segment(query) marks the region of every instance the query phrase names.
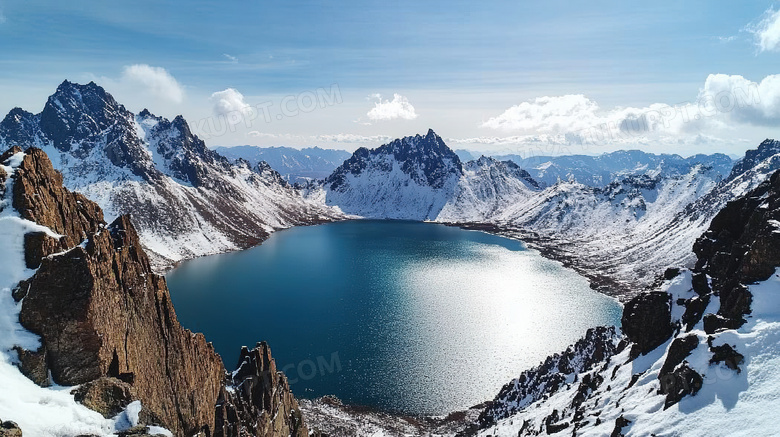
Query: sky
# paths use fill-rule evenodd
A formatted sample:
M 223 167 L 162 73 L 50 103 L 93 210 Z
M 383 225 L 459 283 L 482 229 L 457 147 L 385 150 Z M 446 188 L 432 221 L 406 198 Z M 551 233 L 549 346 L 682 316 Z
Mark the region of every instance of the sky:
M 652 2 L 474 1 L 242 1 L 134 2 L 0 0 L 0 114 L 18 106 L 37 113 L 62 80 L 99 83 L 132 111 L 148 110 L 169 118 L 182 114 L 210 147 L 246 144 L 340 148 L 375 147 L 393 138 L 434 130 L 453 148 L 486 153 L 552 154 L 596 154 L 624 148 L 685 155 L 720 152 L 740 155 L 768 137 L 780 138 L 780 3 L 765 1 L 656 1 Z

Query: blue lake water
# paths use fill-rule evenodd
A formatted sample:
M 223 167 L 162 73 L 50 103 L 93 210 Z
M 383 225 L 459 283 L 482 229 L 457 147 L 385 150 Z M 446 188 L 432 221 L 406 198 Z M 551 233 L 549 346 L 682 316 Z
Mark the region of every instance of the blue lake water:
M 561 351 L 582 336 L 588 327 L 618 324 L 622 307 L 614 300 L 590 290 L 586 278 L 525 248 L 520 242 L 484 233 L 428 223 L 393 221 L 351 221 L 308 227 L 300 227 L 276 233 L 260 246 L 241 252 L 210 256 L 185 262 L 166 276 L 178 317 L 185 327 L 205 334 L 230 369 L 235 366 L 240 347 L 265 339 L 270 345 L 278 367 L 286 372 L 296 396 L 309 398 L 332 394 L 349 403 L 415 414 L 445 414 L 494 398 L 501 386 L 550 354 Z

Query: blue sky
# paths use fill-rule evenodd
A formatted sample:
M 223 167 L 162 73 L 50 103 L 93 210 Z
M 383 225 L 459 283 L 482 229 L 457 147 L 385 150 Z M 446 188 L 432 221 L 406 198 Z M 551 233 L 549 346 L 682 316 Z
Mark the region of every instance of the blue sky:
M 639 115 L 658 104 L 697 103 L 703 89 L 720 91 L 736 82 L 726 79 L 707 81 L 711 74 L 743 77 L 745 87 L 762 85 L 758 98 L 740 113 L 716 114 L 702 123 L 692 123 L 612 141 L 592 142 L 586 154 L 629 147 L 685 153 L 720 151 L 738 154 L 767 136 L 779 136 L 780 104 L 774 81 L 760 83 L 779 72 L 780 55 L 773 39 L 775 3 L 763 1 L 692 1 L 620 2 L 398 1 L 330 2 L 326 1 L 156 2 L 61 2 L 0 0 L 0 112 L 18 105 L 37 113 L 62 79 L 99 82 L 134 112 L 145 107 L 168 118 L 181 113 L 195 125 L 207 118 L 232 117 L 225 134 L 202 133 L 210 145 L 259 144 L 317 145 L 351 149 L 387 138 L 423 132 L 430 126 L 458 147 L 499 151 L 524 151 L 546 144 L 566 144 L 566 135 L 589 128 L 580 121 L 595 123 Z M 308 111 L 274 113 L 269 122 L 249 115 L 251 108 L 266 105 L 277 112 L 286 96 L 317 95 L 318 90 L 338 91 L 338 99 Z M 235 113 L 246 117 L 237 122 Z

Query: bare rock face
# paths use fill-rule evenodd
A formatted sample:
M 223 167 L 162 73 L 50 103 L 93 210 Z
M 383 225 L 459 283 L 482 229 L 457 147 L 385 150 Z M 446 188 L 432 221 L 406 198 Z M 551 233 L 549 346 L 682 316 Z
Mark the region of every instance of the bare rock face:
M 670 295 L 664 292 L 651 292 L 637 296 L 625 304 L 621 322 L 623 331 L 627 338 L 635 344 L 631 355 L 635 357 L 641 354 L 645 354 L 654 349 L 671 337 L 673 333 L 673 327 L 671 323 L 671 300 Z
M 49 227 L 63 238 L 28 238 L 24 249 L 40 266 L 36 274 L 19 286 L 18 298 L 23 299 L 20 321 L 25 328 L 41 336 L 42 348 L 38 351 L 19 351 L 29 364 L 26 374 L 33 376 L 51 375 L 54 382 L 63 385 L 83 385 L 75 394 L 85 404 L 108 416 L 134 399 L 142 401 L 145 423 L 165 426 L 177 435 L 216 435 L 215 422 L 226 405 L 223 400 L 231 401 L 234 417 L 220 419 L 220 429 L 233 428 L 245 435 L 282 436 L 308 434 L 286 380 L 276 369 L 267 347 L 244 352 L 247 363 L 231 382 L 219 356 L 201 334 L 195 334 L 181 327 L 176 317 L 164 278 L 153 273 L 129 216 L 121 216 L 107 226 L 98 206 L 79 194 L 70 192 L 62 187 L 61 179 L 42 150 L 30 149 L 14 176 L 14 206 L 23 217 Z M 232 394 L 226 386 L 235 382 L 248 391 L 246 396 Z M 263 434 L 248 431 L 248 424 L 264 424 Z
M 72 193 L 63 188 L 61 174 L 53 169 L 51 162 L 41 149 L 30 148 L 27 153 L 22 164 L 17 170 L 14 176 L 13 195 L 13 206 L 23 218 L 48 227 L 56 233 L 63 235 L 58 241 L 42 233 L 30 233 L 25 236 L 25 253 L 26 263 L 29 268 L 37 268 L 44 256 L 73 247 L 98 230 L 103 221 L 103 214 L 99 207 L 79 193 Z
M 78 243 L 88 235 L 96 230 L 99 224 L 103 223 L 103 213 L 97 205 L 80 194 L 70 192 L 63 187 L 61 174 L 53 169 L 51 162 L 43 151 L 39 149 L 31 148 L 26 153 L 24 160 L 15 175 L 13 207 L 21 213 L 24 218 L 49 227 L 54 231 L 65 236 L 65 241 L 61 244 L 70 246 Z
M 716 329 L 738 327 L 744 323 L 744 315 L 750 313 L 752 297 L 745 284 L 768 279 L 780 263 L 780 236 L 777 225 L 780 215 L 780 173 L 775 173 L 766 181 L 745 196 L 727 204 L 714 218 L 709 230 L 695 243 L 694 250 L 698 256 L 697 268 L 712 277 L 713 291 L 720 296 L 721 306 L 718 312 L 719 319 L 710 317 L 708 325 Z
M 44 259 L 38 272 L 32 279 L 19 318 L 24 327 L 42 336 L 50 370 L 55 381 L 67 385 L 81 384 L 105 376 L 111 376 L 132 384 L 144 405 L 174 431 L 189 434 L 211 428 L 213 409 L 223 373 L 222 363 L 204 337 L 182 329 L 176 318 L 164 279 L 153 273 L 128 216 L 122 216 L 106 228 L 91 236 L 84 247 L 76 246 L 65 253 Z
M 76 401 L 81 403 L 91 409 L 100 413 L 107 418 L 114 417 L 127 407 L 136 397 L 132 386 L 118 379 L 109 377 L 104 377 L 91 381 L 76 388 L 72 392 Z

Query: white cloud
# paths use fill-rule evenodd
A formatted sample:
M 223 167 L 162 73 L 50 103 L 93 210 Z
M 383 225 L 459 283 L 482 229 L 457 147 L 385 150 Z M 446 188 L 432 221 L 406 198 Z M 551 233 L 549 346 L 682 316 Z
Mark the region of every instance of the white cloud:
M 780 75 L 771 75 L 756 83 L 738 75 L 713 74 L 707 77 L 703 86 L 690 102 L 674 105 L 654 103 L 644 107 L 617 107 L 607 110 L 602 108 L 594 101 L 582 95 L 545 96 L 523 102 L 482 123 L 482 127 L 513 134 L 503 137 L 483 137 L 454 140 L 460 144 L 481 145 L 500 147 L 546 145 L 620 145 L 624 147 L 639 147 L 645 145 L 664 147 L 699 145 L 704 145 L 703 139 L 730 136 L 748 127 L 780 125 Z M 707 144 L 719 143 L 709 139 Z
M 482 127 L 511 132 L 523 133 L 527 136 L 539 137 L 560 136 L 564 137 L 569 141 L 585 141 L 585 136 L 622 135 L 640 132 L 657 131 L 671 128 L 673 108 L 663 104 L 654 104 L 644 108 L 618 107 L 608 111 L 602 110 L 596 102 L 581 94 L 558 96 L 546 96 L 523 102 L 508 109 L 501 114 L 482 123 Z
M 3 24 L 7 22 L 7 19 L 5 15 L 4 14 L 2 9 L 0 9 L 0 24 Z
M 738 75 L 713 74 L 708 76 L 695 99 L 688 103 L 673 105 L 654 103 L 642 108 L 618 107 L 608 110 L 601 109 L 597 103 L 583 95 L 546 96 L 523 102 L 482 123 L 482 127 L 513 133 L 535 136 L 542 135 L 567 135 L 571 140 L 591 136 L 599 139 L 642 135 L 667 135 L 672 136 L 689 135 L 709 132 L 713 129 L 732 129 L 745 124 L 760 126 L 772 125 L 780 122 L 780 75 L 767 76 L 758 84 Z
M 409 102 L 407 98 L 395 93 L 392 100 L 383 100 L 379 94 L 375 94 L 370 97 L 377 99 L 375 106 L 367 114 L 368 118 L 374 121 L 400 119 L 411 120 L 417 117 L 415 109 Z
M 740 75 L 710 74 L 706 80 L 704 86 L 700 92 L 697 107 L 703 117 L 709 116 L 728 127 L 737 124 L 763 125 L 774 126 L 780 123 L 780 75 L 771 75 L 764 78 L 758 83 L 749 80 Z
M 243 120 L 245 116 L 251 116 L 253 112 L 253 108 L 244 101 L 244 97 L 238 90 L 231 88 L 213 93 L 210 99 L 213 104 L 213 113 L 218 116 L 225 116 L 229 123 L 234 125 L 239 123 Z
M 481 125 L 485 127 L 507 131 L 520 131 L 550 133 L 573 131 L 585 129 L 601 122 L 597 114 L 599 108 L 597 103 L 581 94 L 576 95 L 546 96 L 523 102 L 508 109 L 501 114 L 488 120 Z
M 238 58 L 229 54 L 225 53 L 223 53 L 223 55 L 226 59 L 232 63 L 238 63 Z
M 693 153 L 694 149 L 705 153 L 711 153 L 715 150 L 726 150 L 730 148 L 737 150 L 755 145 L 753 140 L 741 138 L 724 138 L 702 134 L 693 135 L 652 137 L 642 136 L 616 137 L 608 141 L 594 142 L 586 142 L 574 141 L 564 135 L 538 135 L 499 137 L 446 138 L 445 142 L 455 148 L 465 148 L 470 151 L 493 155 L 518 154 L 524 157 L 568 155 L 575 154 L 599 154 L 612 150 L 636 148 L 644 150 L 652 150 L 657 153 Z
M 770 8 L 764 15 L 760 22 L 754 26 L 749 26 L 747 30 L 754 34 L 756 44 L 761 52 L 768 51 L 780 51 L 780 10 L 776 11 Z
M 128 85 L 142 88 L 146 91 L 158 98 L 181 104 L 184 96 L 184 91 L 182 87 L 173 76 L 168 73 L 164 68 L 158 67 L 154 67 L 144 64 L 137 64 L 135 65 L 125 66 L 122 73 L 121 81 Z

